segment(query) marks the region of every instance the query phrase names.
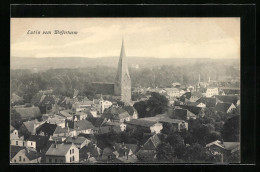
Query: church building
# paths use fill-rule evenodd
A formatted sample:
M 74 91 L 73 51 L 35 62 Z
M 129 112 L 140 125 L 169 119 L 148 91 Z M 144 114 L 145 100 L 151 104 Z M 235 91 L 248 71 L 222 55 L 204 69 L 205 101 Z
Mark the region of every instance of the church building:
M 121 51 L 118 63 L 117 73 L 116 75 L 115 82 L 113 83 L 98 83 L 96 82 L 92 83 L 92 86 L 96 89 L 97 93 L 96 91 L 97 94 L 101 94 L 105 96 L 110 96 L 118 100 L 120 100 L 126 103 L 130 103 L 131 99 L 131 80 L 130 75 L 128 69 L 128 65 L 126 56 L 125 51 L 124 45 L 124 41 L 122 41 Z

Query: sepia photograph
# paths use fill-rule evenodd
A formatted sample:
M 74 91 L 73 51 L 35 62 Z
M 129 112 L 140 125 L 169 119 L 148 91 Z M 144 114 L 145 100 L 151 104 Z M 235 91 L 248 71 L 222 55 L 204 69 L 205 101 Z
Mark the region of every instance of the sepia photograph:
M 10 153 L 9 161 L 11 165 L 20 164 L 136 164 L 146 164 L 167 163 L 171 164 L 206 163 L 240 163 L 240 132 L 240 28 L 240 17 L 146 17 L 108 18 L 10 18 Z

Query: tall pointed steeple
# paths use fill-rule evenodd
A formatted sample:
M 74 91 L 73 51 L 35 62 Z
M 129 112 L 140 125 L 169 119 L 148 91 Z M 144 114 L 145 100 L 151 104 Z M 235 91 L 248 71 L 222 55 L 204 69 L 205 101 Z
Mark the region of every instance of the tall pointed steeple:
M 121 101 L 128 102 L 131 100 L 131 79 L 129 74 L 127 60 L 125 52 L 124 41 L 123 39 L 122 41 L 121 50 L 119 59 L 117 72 L 115 82 L 115 95 L 120 96 L 121 96 Z

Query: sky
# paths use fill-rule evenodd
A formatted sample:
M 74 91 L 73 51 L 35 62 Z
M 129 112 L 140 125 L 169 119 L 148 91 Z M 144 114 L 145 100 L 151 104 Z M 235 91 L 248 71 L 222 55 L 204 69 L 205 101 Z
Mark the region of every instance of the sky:
M 28 57 L 32 58 L 53 57 L 87 57 L 91 58 L 111 56 L 119 56 L 122 39 L 124 39 L 125 49 L 127 56 L 167 58 L 225 58 L 240 59 L 240 18 L 11 18 L 11 57 Z M 48 35 L 38 34 L 27 34 L 28 30 L 48 31 L 60 30 L 69 31 L 77 31 L 78 35 L 62 35 L 52 34 Z

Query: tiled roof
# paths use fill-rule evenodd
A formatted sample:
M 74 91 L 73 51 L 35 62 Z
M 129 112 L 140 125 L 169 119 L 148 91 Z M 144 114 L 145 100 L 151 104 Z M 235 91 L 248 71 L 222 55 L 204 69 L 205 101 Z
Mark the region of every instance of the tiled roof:
M 66 140 L 67 143 L 81 144 L 88 139 L 85 138 L 83 137 L 67 137 Z
M 196 115 L 199 115 L 199 113 L 203 112 L 203 108 L 201 107 L 192 106 L 186 105 L 179 105 L 181 108 L 189 110 L 190 112 Z
M 39 158 L 41 156 L 39 152 L 38 154 L 38 152 L 28 148 L 21 150 L 29 160 L 33 160 Z
M 80 130 L 84 130 L 93 129 L 94 127 L 91 122 L 90 122 L 86 120 L 82 120 L 78 121 L 75 121 L 74 124 L 74 129 L 80 131 Z
M 215 108 L 215 110 L 219 112 L 223 112 L 226 113 L 228 109 L 229 109 L 232 104 L 233 103 L 218 103 Z
M 134 119 L 130 121 L 126 121 L 126 124 L 129 124 L 139 126 L 146 127 L 150 127 L 157 123 L 158 122 L 152 121 L 150 121 L 142 119 Z
M 52 144 L 46 153 L 46 155 L 61 156 L 65 156 L 72 146 L 72 144 L 54 144 L 56 143 Z
M 238 96 L 226 95 L 222 96 L 216 95 L 215 97 L 219 99 L 219 100 L 224 102 L 225 103 L 231 103 L 236 104 L 239 99 L 239 97 Z
M 54 131 L 56 130 L 57 126 L 56 124 L 50 124 L 45 122 L 45 123 L 40 126 L 36 129 L 36 133 L 39 134 L 41 132 L 42 132 L 48 135 L 48 136 L 53 135 Z
M 215 107 L 218 102 L 220 102 L 217 98 L 209 97 L 204 97 L 200 98 L 200 99 L 195 102 L 197 102 L 201 103 L 201 102 L 205 104 L 207 108 L 208 107 Z
M 20 150 L 25 149 L 25 147 L 15 146 L 10 146 L 10 158 L 12 159 Z
M 39 124 L 41 124 L 41 122 L 39 122 L 36 120 L 31 120 L 33 121 L 29 121 L 23 122 L 24 125 L 30 133 L 34 132 L 35 128 L 36 130 L 35 126 Z
M 38 149 L 42 149 L 45 148 L 48 142 L 49 138 L 48 136 L 35 135 L 31 135 L 28 140 L 31 141 L 35 141 L 36 143 L 36 147 L 37 151 Z

